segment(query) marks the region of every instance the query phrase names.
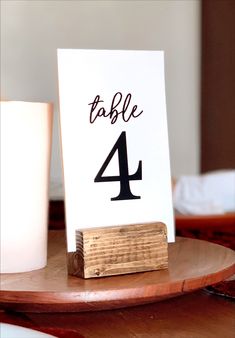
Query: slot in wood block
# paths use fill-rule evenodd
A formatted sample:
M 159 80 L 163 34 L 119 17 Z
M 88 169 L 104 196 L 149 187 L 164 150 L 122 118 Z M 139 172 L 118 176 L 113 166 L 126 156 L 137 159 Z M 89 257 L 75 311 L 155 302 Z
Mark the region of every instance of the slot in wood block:
M 168 267 L 168 253 L 167 232 L 166 225 L 159 222 L 154 223 L 136 224 L 98 228 L 83 229 L 76 231 L 76 252 L 72 252 L 68 253 L 68 273 L 74 275 L 85 278 L 101 277 L 147 271 L 165 269 Z

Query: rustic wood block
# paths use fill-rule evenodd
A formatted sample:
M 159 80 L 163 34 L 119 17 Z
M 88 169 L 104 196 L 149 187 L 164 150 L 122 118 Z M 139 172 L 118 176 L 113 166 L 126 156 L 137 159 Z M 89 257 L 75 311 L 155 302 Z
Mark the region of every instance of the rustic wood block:
M 100 277 L 124 274 L 154 270 L 165 269 L 168 267 L 168 254 L 167 231 L 166 225 L 159 222 L 153 223 L 135 224 L 120 226 L 84 229 L 76 231 L 76 252 L 68 253 L 68 270 L 69 274 L 85 278 Z

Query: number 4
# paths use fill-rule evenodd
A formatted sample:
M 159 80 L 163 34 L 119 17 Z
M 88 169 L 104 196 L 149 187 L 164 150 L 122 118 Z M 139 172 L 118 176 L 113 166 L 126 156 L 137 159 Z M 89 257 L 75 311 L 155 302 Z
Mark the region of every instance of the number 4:
M 94 182 L 103 182 L 120 181 L 120 192 L 118 196 L 111 198 L 111 201 L 124 200 L 135 199 L 139 199 L 142 197 L 133 195 L 130 189 L 130 183 L 129 185 L 130 180 L 142 180 L 142 161 L 139 161 L 138 167 L 137 171 L 133 174 L 129 176 L 128 164 L 128 160 L 126 140 L 126 132 L 122 132 L 113 147 L 100 169 L 97 175 L 94 180 Z M 118 151 L 119 175 L 115 176 L 102 176 L 105 170 L 110 162 L 116 151 Z

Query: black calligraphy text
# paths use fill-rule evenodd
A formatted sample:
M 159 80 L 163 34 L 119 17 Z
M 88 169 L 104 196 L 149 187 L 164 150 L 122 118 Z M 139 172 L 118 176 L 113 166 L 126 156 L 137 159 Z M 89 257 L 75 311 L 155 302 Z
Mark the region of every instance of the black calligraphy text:
M 115 124 L 117 121 L 119 117 L 125 122 L 127 122 L 132 118 L 136 118 L 140 116 L 143 112 L 143 109 L 139 112 L 137 112 L 138 105 L 133 105 L 131 109 L 130 105 L 132 97 L 130 93 L 126 95 L 125 99 L 123 100 L 122 101 L 123 96 L 121 92 L 117 92 L 114 96 L 111 103 L 109 111 L 99 104 L 104 102 L 105 101 L 101 100 L 100 95 L 96 95 L 95 99 L 91 103 L 87 104 L 91 106 L 90 113 L 90 122 L 91 124 L 95 122 L 98 117 L 106 117 L 110 118 L 111 124 Z

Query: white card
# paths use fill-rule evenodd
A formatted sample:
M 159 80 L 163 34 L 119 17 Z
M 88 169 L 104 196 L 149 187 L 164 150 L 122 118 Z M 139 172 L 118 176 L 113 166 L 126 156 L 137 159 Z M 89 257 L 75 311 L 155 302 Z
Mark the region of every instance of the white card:
M 160 221 L 167 225 L 169 243 L 175 240 L 172 198 L 166 110 L 164 74 L 164 53 L 160 51 L 85 50 L 71 50 L 59 49 L 58 54 L 61 135 L 64 177 L 68 253 L 76 250 L 75 229 Z

